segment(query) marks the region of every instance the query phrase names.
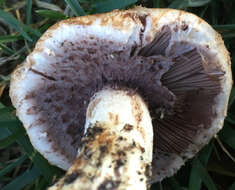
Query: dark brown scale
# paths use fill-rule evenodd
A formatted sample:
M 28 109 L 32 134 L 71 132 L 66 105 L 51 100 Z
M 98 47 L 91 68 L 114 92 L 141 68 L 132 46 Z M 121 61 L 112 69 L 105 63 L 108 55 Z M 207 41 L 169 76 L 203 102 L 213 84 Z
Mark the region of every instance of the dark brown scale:
M 85 146 L 83 151 L 84 159 L 91 159 L 91 158 L 93 154 L 93 152 L 89 146 Z
M 133 126 L 129 124 L 126 124 L 123 129 L 126 131 L 131 131 L 133 128 Z
M 117 154 L 119 157 L 122 156 L 126 156 L 126 153 L 124 151 L 120 150 L 117 152 Z
M 152 169 L 150 165 L 146 165 L 144 175 L 145 173 L 145 177 L 146 175 L 148 180 L 149 178 L 150 177 L 152 172 L 151 173 L 151 169 Z M 139 174 L 138 172 L 139 176 L 141 173 Z
M 100 148 L 100 150 L 101 154 L 105 153 L 107 151 L 107 147 L 104 145 L 103 144 Z
M 146 152 L 145 151 L 145 148 L 144 148 L 140 146 L 139 147 L 142 153 Z
M 73 183 L 74 181 L 80 177 L 82 177 L 83 174 L 82 171 L 78 170 L 80 171 L 75 171 L 72 173 L 65 176 L 64 180 L 64 184 L 67 184 L 65 185 Z
M 146 21 L 147 15 L 142 15 L 138 17 L 142 25 L 142 29 L 141 27 L 139 35 L 140 42 L 141 46 L 143 42 L 143 37 L 146 27 L 146 23 L 147 25 Z
M 114 172 L 117 177 L 121 177 L 119 176 L 121 175 L 119 171 L 120 167 L 122 167 L 125 163 L 120 159 L 116 160 L 115 163 Z
M 40 107 L 36 106 L 31 106 L 33 107 L 28 108 L 26 112 L 27 115 L 34 115 L 39 113 L 40 111 Z
M 99 185 L 97 190 L 113 190 L 117 189 L 120 183 L 120 181 L 116 181 L 109 179 L 106 180 Z
M 188 29 L 188 26 L 184 21 L 181 26 L 181 29 L 184 31 Z

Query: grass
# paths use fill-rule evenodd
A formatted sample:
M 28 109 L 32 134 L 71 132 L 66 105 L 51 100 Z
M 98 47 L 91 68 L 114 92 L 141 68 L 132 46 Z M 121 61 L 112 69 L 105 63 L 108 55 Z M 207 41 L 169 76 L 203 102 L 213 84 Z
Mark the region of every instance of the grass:
M 10 74 L 15 67 L 23 61 L 32 50 L 37 40 L 46 29 L 56 22 L 60 20 L 75 16 L 106 12 L 116 9 L 121 9 L 130 7 L 134 5 L 140 5 L 148 7 L 159 7 L 164 8 L 168 7 L 186 10 L 194 13 L 203 18 L 215 28 L 223 36 L 226 46 L 230 52 L 232 60 L 232 70 L 235 75 L 235 0 L 138 0 L 56 0 L 0 0 L 0 190 L 38 190 L 45 189 L 64 173 L 59 169 L 50 165 L 32 146 L 23 127 L 15 115 L 15 111 L 10 102 L 9 93 Z M 225 121 L 223 130 L 193 159 L 188 162 L 176 175 L 161 182 L 152 185 L 151 190 L 166 190 L 170 189 L 177 190 L 235 190 L 235 88 L 233 87 L 229 103 L 228 115 Z

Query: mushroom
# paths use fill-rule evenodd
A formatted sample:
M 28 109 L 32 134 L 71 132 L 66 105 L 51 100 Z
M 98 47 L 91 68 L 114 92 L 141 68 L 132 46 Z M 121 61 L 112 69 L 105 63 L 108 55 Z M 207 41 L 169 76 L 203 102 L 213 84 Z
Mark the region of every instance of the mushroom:
M 22 65 L 16 69 L 12 75 L 10 90 L 10 95 L 18 116 L 26 129 L 32 144 L 49 162 L 65 170 L 72 166 L 61 180 L 49 189 L 53 190 L 66 189 L 93 190 L 110 189 L 147 189 L 148 185 L 173 174 L 184 164 L 186 160 L 193 157 L 222 127 L 225 116 L 232 83 L 229 54 L 226 49 L 220 35 L 215 31 L 204 21 L 191 13 L 170 9 L 150 9 L 139 7 L 133 9 L 73 18 L 59 22 L 46 31 L 37 43 L 34 50 Z

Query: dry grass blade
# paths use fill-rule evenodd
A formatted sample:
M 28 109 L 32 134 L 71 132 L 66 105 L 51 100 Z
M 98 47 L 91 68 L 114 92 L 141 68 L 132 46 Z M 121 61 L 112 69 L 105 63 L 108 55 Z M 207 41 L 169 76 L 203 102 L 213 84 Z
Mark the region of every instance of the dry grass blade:
M 37 7 L 47 9 L 56 11 L 60 12 L 64 12 L 63 11 L 59 6 L 55 4 L 49 3 L 43 1 L 37 0 L 35 0 L 35 3 Z
M 226 153 L 229 158 L 235 163 L 235 159 L 226 148 L 221 141 L 217 135 L 215 136 L 217 137 L 215 137 L 222 150 Z
M 5 82 L 1 82 L 0 85 L 0 99 L 1 97 L 3 92 L 6 86 L 6 82 L 4 81 Z

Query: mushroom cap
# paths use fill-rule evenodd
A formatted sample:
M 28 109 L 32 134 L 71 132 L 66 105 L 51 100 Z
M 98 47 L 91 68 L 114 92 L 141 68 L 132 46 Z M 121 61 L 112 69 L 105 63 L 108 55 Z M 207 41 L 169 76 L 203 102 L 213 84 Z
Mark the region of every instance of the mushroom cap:
M 187 159 L 191 158 L 222 128 L 227 108 L 229 96 L 232 84 L 231 65 L 230 58 L 220 35 L 206 22 L 193 14 L 182 11 L 170 9 L 149 9 L 141 7 L 123 11 L 116 10 L 109 13 L 72 18 L 59 22 L 46 31 L 37 43 L 34 50 L 27 58 L 25 62 L 14 71 L 11 79 L 10 94 L 13 104 L 16 108 L 18 116 L 26 129 L 32 144 L 50 163 L 64 169 L 68 169 L 76 156 L 76 152 L 80 144 L 84 128 L 84 122 L 86 107 L 90 97 L 95 93 L 94 89 L 100 90 L 110 78 L 117 76 L 111 85 L 116 86 L 118 81 L 125 81 L 122 85 L 135 88 L 140 88 L 140 92 L 151 110 L 155 135 L 154 139 L 153 170 L 152 182 L 161 180 L 165 177 L 173 175 L 184 163 Z M 177 114 L 174 110 L 181 111 L 181 120 L 173 121 L 168 118 Z M 185 130 L 178 125 L 177 121 L 189 122 L 189 127 Z M 153 91 L 147 84 L 153 79 L 149 76 L 156 77 L 152 80 L 156 81 Z M 148 71 L 140 73 L 143 69 L 143 64 L 148 67 Z M 194 121 L 186 110 L 199 121 Z M 208 118 L 208 123 L 203 118 L 203 114 Z M 200 74 L 200 78 L 194 78 L 195 74 Z M 141 87 L 137 87 L 140 82 L 144 81 Z M 119 77 L 120 73 L 126 73 L 123 77 Z M 134 75 L 142 77 L 138 81 Z M 160 106 L 160 98 L 165 106 Z M 153 62 L 155 66 L 154 69 L 150 66 Z M 192 68 L 192 73 L 186 68 Z M 141 93 L 143 89 L 149 92 Z M 188 139 L 182 139 L 189 134 Z M 188 105 L 182 106 L 185 101 Z M 127 70 L 122 69 L 128 65 Z M 179 132 L 180 137 L 175 136 Z M 136 64 L 140 67 L 131 66 Z M 118 69 L 117 73 L 112 71 Z M 153 105 L 159 106 L 155 109 Z

